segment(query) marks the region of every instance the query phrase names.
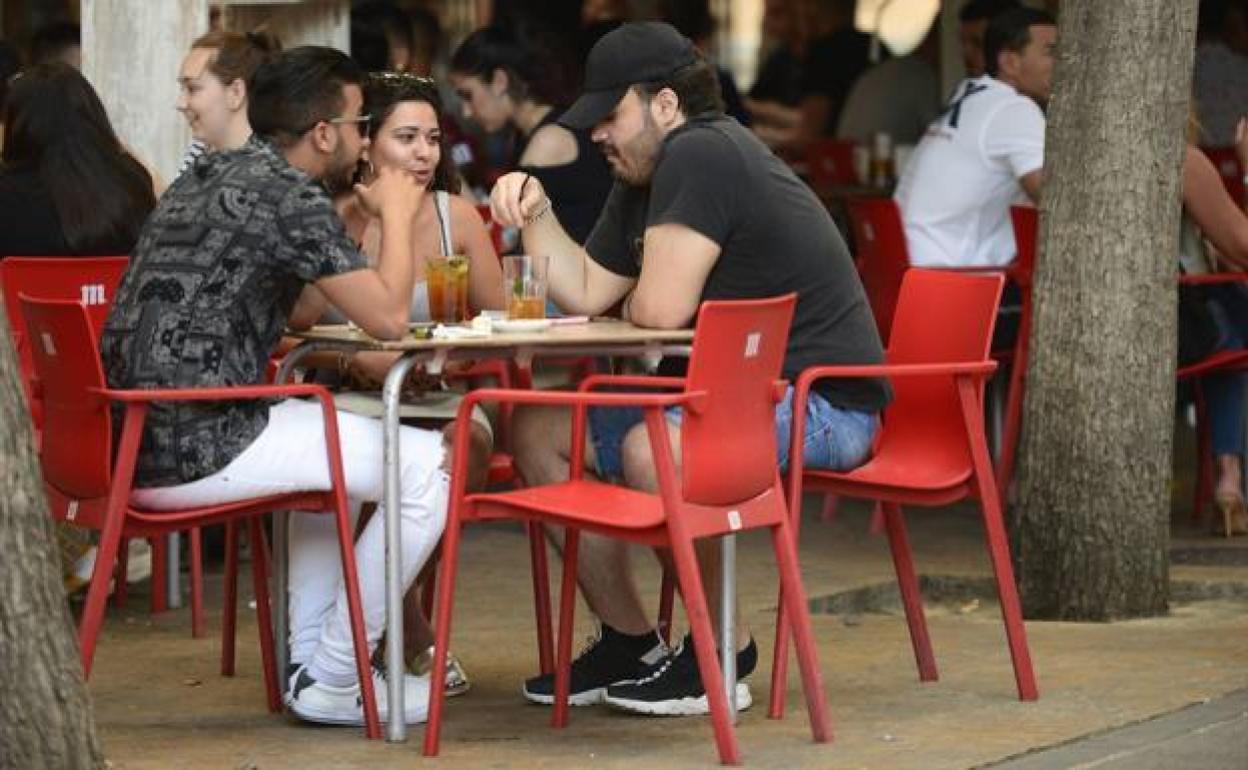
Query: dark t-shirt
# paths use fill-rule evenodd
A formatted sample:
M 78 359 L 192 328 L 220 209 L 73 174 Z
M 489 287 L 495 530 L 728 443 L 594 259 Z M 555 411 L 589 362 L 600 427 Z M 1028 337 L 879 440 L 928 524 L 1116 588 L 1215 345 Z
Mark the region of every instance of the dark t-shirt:
M 617 181 L 585 248 L 594 260 L 616 274 L 633 277 L 640 275 L 642 234 L 648 226 L 677 222 L 698 232 L 720 245 L 721 253 L 703 287 L 701 300 L 763 298 L 797 291 L 798 300 L 783 368 L 784 377 L 795 379 L 802 370 L 813 365 L 881 363 L 883 356 L 878 333 L 844 241 L 821 203 L 806 186 L 750 132 L 728 117 L 694 119 L 667 135 L 649 188 L 632 187 Z M 823 380 L 817 387 L 835 407 L 879 411 L 891 397 L 888 385 L 882 380 Z
M 854 83 L 870 64 L 869 55 L 871 37 L 852 28 L 845 28 L 812 42 L 802 67 L 802 96 L 817 95 L 826 96 L 830 104 L 828 121 L 823 130 L 825 135 L 833 135 L 843 106 Z
M 795 108 L 801 100 L 803 79 L 802 74 L 802 58 L 798 56 L 788 47 L 781 47 L 772 52 L 765 60 L 749 93 L 752 99 L 763 101 L 776 102 Z
M 292 166 L 270 145 L 255 137 L 240 149 L 203 156 L 166 191 L 144 228 L 104 329 L 101 349 L 108 385 L 117 388 L 190 388 L 262 383 L 268 359 L 280 339 L 290 313 L 305 283 L 364 267 L 367 263 L 349 238 L 324 186 Z M 267 425 L 269 403 L 256 400 L 156 403 L 150 408 L 136 470 L 136 487 L 170 486 L 194 481 L 221 470 L 250 445 Z
M 612 185 L 612 177 L 610 168 L 599 148 L 590 140 L 588 131 L 578 131 L 564 128 L 573 134 L 577 144 L 577 158 L 570 163 L 543 167 L 519 166 L 518 170 L 531 174 L 538 179 L 550 200 L 555 214 L 566 232 L 579 244 L 584 243 L 600 213 Z M 558 113 L 551 109 L 533 132 L 548 124 L 557 122 Z M 517 159 L 523 152 L 529 142 L 526 138 L 516 149 Z
M 0 174 L 0 258 L 8 256 L 69 256 L 73 253 L 67 243 L 51 196 L 34 171 L 7 171 Z M 124 249 L 113 253 L 122 254 L 129 249 Z

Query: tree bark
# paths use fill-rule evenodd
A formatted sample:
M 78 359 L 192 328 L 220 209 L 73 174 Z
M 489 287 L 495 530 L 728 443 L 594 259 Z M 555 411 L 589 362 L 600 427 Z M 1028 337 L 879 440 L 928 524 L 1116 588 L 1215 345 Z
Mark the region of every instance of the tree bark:
M 17 365 L 7 318 L 0 303 L 0 490 L 0 631 L 0 768 L 102 768 L 104 756 L 96 735 L 89 695 L 83 678 L 74 629 L 64 591 L 52 526 L 33 447 L 30 420 L 17 374 Z
M 1058 60 L 1049 115 L 1040 240 L 1042 251 L 1035 278 L 1034 322 L 1021 445 L 1016 549 L 1025 613 L 1030 618 L 1099 620 L 1160 614 L 1167 609 L 1171 452 L 1176 344 L 1176 272 L 1181 204 L 1181 164 L 1193 58 L 1196 0 L 1063 0 L 1058 33 Z

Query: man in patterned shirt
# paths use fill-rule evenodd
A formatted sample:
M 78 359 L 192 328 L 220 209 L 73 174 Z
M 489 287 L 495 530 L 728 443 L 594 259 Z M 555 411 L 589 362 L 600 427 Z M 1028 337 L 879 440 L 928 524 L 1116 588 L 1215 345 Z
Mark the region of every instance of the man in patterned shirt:
M 377 268 L 371 268 L 348 237 L 331 201 L 331 191 L 347 189 L 367 139 L 368 115 L 362 115 L 361 71 L 346 55 L 329 48 L 305 47 L 287 51 L 254 73 L 248 117 L 256 134 L 243 148 L 201 157 L 162 197 L 141 235 L 103 334 L 102 353 L 110 386 L 120 388 L 195 388 L 259 383 L 285 328 L 311 324 L 326 298 L 373 337 L 393 340 L 406 332 L 413 277 L 411 221 L 424 193 L 407 173 L 382 171 L 374 184 L 354 188 L 364 207 L 382 222 L 382 248 Z M 282 492 L 330 488 L 320 405 L 293 399 L 274 403 L 257 401 L 154 403 L 145 426 L 132 499 L 140 507 L 157 510 L 217 504 Z M 301 718 L 326 723 L 363 724 L 358 680 L 332 516 L 294 514 L 290 530 L 291 670 L 286 703 Z M 405 587 L 415 578 L 443 531 L 447 501 L 446 452 L 440 432 L 401 428 L 401 506 Z M 348 496 L 355 502 L 382 497 L 381 423 L 341 412 L 338 421 Z M 355 543 L 367 639 L 375 647 L 384 627 L 383 516 L 379 511 Z M 428 697 L 428 678 L 406 677 L 406 721 L 424 722 Z M 376 688 L 382 720 L 388 719 L 384 685 Z

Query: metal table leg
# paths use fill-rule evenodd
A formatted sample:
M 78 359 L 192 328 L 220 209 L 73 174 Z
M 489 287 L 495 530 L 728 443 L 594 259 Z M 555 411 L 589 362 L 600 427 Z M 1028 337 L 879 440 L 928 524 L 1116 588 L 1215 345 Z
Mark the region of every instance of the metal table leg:
M 388 372 L 383 388 L 383 440 L 386 576 L 386 632 L 387 698 L 389 717 L 385 738 L 390 742 L 406 742 L 404 690 L 403 592 L 401 551 L 399 405 L 402 384 L 411 368 L 416 362 L 415 353 L 408 353 L 397 360 Z
M 735 696 L 737 676 L 736 665 L 735 624 L 736 606 L 736 535 L 731 534 L 721 537 L 721 571 L 720 650 L 723 681 L 726 692 L 730 722 L 737 723 L 737 705 Z
M 176 609 L 182 607 L 182 597 L 180 589 L 180 533 L 174 532 L 167 536 L 166 577 L 167 608 Z

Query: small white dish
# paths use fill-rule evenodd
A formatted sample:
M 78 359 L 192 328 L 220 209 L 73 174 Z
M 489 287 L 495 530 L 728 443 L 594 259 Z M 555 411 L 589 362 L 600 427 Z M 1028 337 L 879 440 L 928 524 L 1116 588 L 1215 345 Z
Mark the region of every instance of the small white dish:
M 548 328 L 552 325 L 552 320 L 547 318 L 542 319 L 507 319 L 495 320 L 492 324 L 493 330 L 504 333 L 525 333 L 539 331 Z

